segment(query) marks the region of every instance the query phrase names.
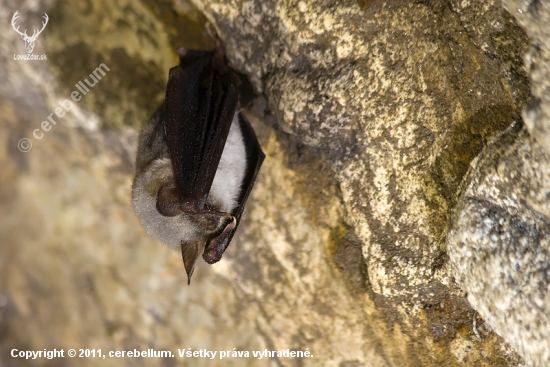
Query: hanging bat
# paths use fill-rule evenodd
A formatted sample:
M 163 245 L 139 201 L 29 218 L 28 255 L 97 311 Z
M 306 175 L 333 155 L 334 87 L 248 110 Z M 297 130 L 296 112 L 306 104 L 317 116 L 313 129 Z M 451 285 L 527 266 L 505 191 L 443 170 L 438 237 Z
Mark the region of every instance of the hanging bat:
M 209 264 L 219 261 L 230 242 L 239 223 L 246 202 L 265 156 L 250 125 L 238 112 L 252 101 L 252 87 L 245 77 L 230 69 L 226 64 L 224 48 L 220 41 L 216 39 L 216 48 L 213 52 L 179 48 L 180 64 L 170 69 L 165 101 L 141 130 L 136 160 L 136 171 L 132 188 L 132 199 L 133 207 L 147 233 L 162 242 L 181 251 L 189 285 L 199 255 Z

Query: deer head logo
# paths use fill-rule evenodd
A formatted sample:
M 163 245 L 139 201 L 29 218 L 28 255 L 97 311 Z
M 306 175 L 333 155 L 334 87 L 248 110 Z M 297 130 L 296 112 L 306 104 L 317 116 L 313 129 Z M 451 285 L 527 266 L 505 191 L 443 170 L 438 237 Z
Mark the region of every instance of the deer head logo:
M 28 36 L 26 32 L 27 30 L 26 28 L 24 32 L 19 31 L 19 25 L 16 29 L 16 20 L 19 16 L 17 10 L 12 18 L 11 24 L 15 31 L 20 34 L 23 39 L 25 43 L 25 47 L 28 54 L 32 53 L 36 40 L 39 34 L 43 31 L 47 24 L 49 19 L 46 13 L 43 17 L 46 21 L 42 23 L 43 25 L 41 30 L 34 30 L 32 36 Z

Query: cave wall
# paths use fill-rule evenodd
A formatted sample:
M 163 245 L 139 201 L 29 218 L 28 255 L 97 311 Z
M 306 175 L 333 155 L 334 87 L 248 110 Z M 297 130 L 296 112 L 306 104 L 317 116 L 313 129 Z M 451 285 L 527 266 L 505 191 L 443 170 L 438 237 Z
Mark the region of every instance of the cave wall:
M 148 1 L 18 2 L 3 0 L 0 65 L 2 163 L 1 186 L 0 291 L 8 301 L 0 310 L 0 350 L 5 357 L 12 348 L 130 348 L 238 350 L 310 350 L 312 358 L 234 359 L 216 360 L 150 359 L 147 365 L 294 366 L 502 366 L 545 365 L 547 347 L 548 237 L 546 102 L 548 80 L 544 20 L 549 11 L 543 4 L 523 9 L 513 2 L 487 1 L 306 1 L 238 0 Z M 233 242 L 218 265 L 200 264 L 191 287 L 187 287 L 180 255 L 148 238 L 131 209 L 130 192 L 138 129 L 162 100 L 169 67 L 177 63 L 176 47 L 209 48 L 213 46 L 201 31 L 208 19 L 226 45 L 229 64 L 249 77 L 260 96 L 246 113 L 267 156 Z M 111 70 L 43 139 L 34 138 L 32 131 L 102 62 Z M 23 42 L 10 26 L 10 18 L 18 8 L 23 21 L 38 22 L 45 11 L 51 22 L 37 40 L 35 53 L 49 56 L 46 62 L 12 61 L 12 54 L 24 53 Z M 17 145 L 21 138 L 31 138 L 32 150 L 23 154 Z M 134 360 L 104 360 L 105 365 L 133 365 Z M 1 358 L 0 365 L 25 365 L 23 360 Z

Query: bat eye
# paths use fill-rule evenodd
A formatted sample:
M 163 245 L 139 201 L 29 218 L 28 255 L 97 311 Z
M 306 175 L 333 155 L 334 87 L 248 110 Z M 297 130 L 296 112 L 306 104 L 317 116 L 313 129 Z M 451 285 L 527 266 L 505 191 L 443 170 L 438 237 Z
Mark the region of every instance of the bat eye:
M 157 196 L 157 201 L 156 206 L 159 213 L 164 216 L 168 217 L 172 217 L 181 214 L 183 212 L 179 204 L 179 196 L 175 186 L 163 185 L 159 190 Z

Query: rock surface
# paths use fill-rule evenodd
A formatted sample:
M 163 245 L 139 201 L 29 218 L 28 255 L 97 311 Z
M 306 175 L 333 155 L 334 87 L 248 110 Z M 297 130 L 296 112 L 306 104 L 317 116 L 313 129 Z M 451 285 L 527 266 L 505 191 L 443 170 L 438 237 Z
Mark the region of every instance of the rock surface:
M 488 181 L 492 171 L 481 168 L 490 156 L 508 154 L 507 179 L 520 162 L 531 161 L 531 174 L 544 157 L 518 122 L 523 108 L 531 102 L 530 81 L 521 61 L 530 41 L 499 1 L 400 1 L 192 0 L 218 30 L 233 66 L 248 75 L 262 96 L 247 113 L 267 156 L 236 235 L 223 260 L 211 267 L 200 264 L 191 287 L 187 287 L 180 256 L 148 239 L 131 210 L 129 193 L 138 127 L 162 100 L 168 69 L 177 62 L 176 46 L 208 47 L 208 40 L 201 36 L 204 18 L 184 0 L 143 1 L 19 2 L 4 0 L 0 9 L 0 93 L 1 185 L 0 292 L 8 301 L 0 310 L 0 365 L 26 365 L 24 360 L 4 359 L 11 349 L 100 348 L 104 350 L 202 348 L 213 350 L 310 350 L 312 358 L 151 359 L 137 362 L 145 365 L 242 366 L 523 366 L 513 347 L 527 360 L 538 352 L 514 340 L 538 340 L 544 328 L 531 329 L 532 339 L 523 338 L 518 322 L 527 322 L 540 311 L 514 313 L 514 325 L 498 327 L 492 304 L 464 291 L 490 283 L 477 281 L 494 261 L 456 268 L 456 256 L 462 228 L 476 232 L 476 221 L 461 226 L 458 213 L 475 211 L 466 207 L 478 188 L 461 182 Z M 102 62 L 111 70 L 42 140 L 32 136 L 32 131 Z M 37 42 L 35 53 L 48 55 L 48 62 L 12 61 L 12 53 L 25 53 L 21 39 L 8 25 L 17 8 L 28 21 L 38 24 L 44 11 L 51 21 Z M 512 182 L 515 191 L 538 184 L 530 175 Z M 536 191 L 524 198 L 528 205 L 544 205 L 545 196 Z M 525 274 L 543 275 L 543 263 L 531 265 L 524 259 Z M 544 217 L 529 214 L 535 229 L 548 234 Z M 21 153 L 16 144 L 25 136 L 34 143 L 31 152 Z M 105 365 L 136 365 L 129 358 L 104 361 Z M 526 130 L 533 131 L 540 118 L 535 116 Z M 503 259 L 508 252 L 501 247 L 494 259 Z M 97 365 L 93 359 L 83 360 L 84 365 Z M 541 276 L 536 281 L 541 288 L 546 284 Z M 539 102 L 542 91 L 532 93 Z M 505 232 L 512 235 L 513 221 Z M 447 234 L 450 223 L 456 234 Z M 532 256 L 543 259 L 543 251 Z
M 503 4 L 510 13 L 514 15 L 520 25 L 526 29 L 531 41 L 529 49 L 524 58 L 526 68 L 532 81 L 531 91 L 536 100 L 523 115 L 526 127 L 532 137 L 546 153 L 550 155 L 550 55 L 550 29 L 548 25 L 550 21 L 550 4 L 544 1 L 533 0 L 525 1 L 503 0 Z
M 521 130 L 521 126 L 514 126 L 493 142 L 472 166 L 472 171 L 467 181 L 467 187 L 457 207 L 452 229 L 449 234 L 448 247 L 451 261 L 461 284 L 468 294 L 468 300 L 487 322 L 484 333 L 492 328 L 524 356 L 529 365 L 544 366 L 550 364 L 550 313 L 548 309 L 550 298 L 548 281 L 550 274 L 550 219 L 546 194 L 550 192 L 549 180 L 550 170 L 550 160 L 525 130 Z
M 188 288 L 180 255 L 148 238 L 132 210 L 130 196 L 138 127 L 162 99 L 169 68 L 177 60 L 175 50 L 180 41 L 170 44 L 167 24 L 174 21 L 153 3 L 127 2 L 27 2 L 3 1 L 0 7 L 0 79 L 0 218 L 0 297 L 6 301 L 0 303 L 0 366 L 269 366 L 269 359 L 237 359 L 179 358 L 177 349 L 240 350 L 263 350 L 268 346 L 244 313 L 235 291 L 229 282 L 217 276 L 204 263 L 199 266 L 192 286 Z M 70 111 L 53 126 L 39 140 L 32 134 L 58 105 L 58 101 L 68 98 L 79 80 L 84 80 L 102 62 L 110 69 Z M 15 61 L 12 54 L 25 54 L 23 40 L 11 29 L 10 20 L 17 9 L 22 27 L 32 29 L 32 24 L 39 24 L 44 11 L 49 15 L 49 23 L 36 42 L 35 54 L 47 54 L 48 61 Z M 174 358 L 67 358 L 69 348 L 101 349 L 104 354 L 109 351 L 166 350 L 176 354 Z M 10 357 L 13 348 L 20 350 L 65 349 L 65 358 L 28 360 Z M 191 40 L 199 46 L 204 22 L 188 4 L 189 14 L 182 11 L 178 21 L 190 24 L 198 16 Z M 18 149 L 18 141 L 23 138 L 31 139 L 32 149 L 25 154 Z
M 451 210 L 457 203 L 460 185 L 472 161 L 489 141 L 519 118 L 522 109 L 530 100 L 529 83 L 520 60 L 527 47 L 527 37 L 497 2 L 453 1 L 445 3 L 428 1 L 410 2 L 371 2 L 243 1 L 194 0 L 196 4 L 218 28 L 228 47 L 233 65 L 249 75 L 258 89 L 264 92 L 279 125 L 308 147 L 302 149 L 326 162 L 332 169 L 342 195 L 344 234 L 336 240 L 337 250 L 347 254 L 339 258 L 344 277 L 357 280 L 350 287 L 355 291 L 364 288 L 363 300 L 374 301 L 374 306 L 390 329 L 388 334 L 380 334 L 379 342 L 389 364 L 399 365 L 405 359 L 412 365 L 464 364 L 513 365 L 519 362 L 502 350 L 496 335 L 485 333 L 481 339 L 475 325 L 483 322 L 469 307 L 449 270 L 445 246 Z M 309 211 L 316 213 L 329 206 L 327 197 L 315 195 L 305 202 L 317 202 Z M 365 266 L 357 261 L 356 246 L 360 246 Z M 389 340 L 408 346 L 398 351 L 389 344 Z M 313 181 L 317 175 L 301 173 L 307 182 Z M 370 324 L 378 318 L 367 317 L 365 321 Z M 367 311 L 372 307 L 367 303 L 361 307 Z M 385 329 L 375 323 L 377 331 Z
M 545 366 L 550 364 L 550 255 L 550 123 L 550 30 L 547 25 L 550 20 L 550 4 L 543 2 L 504 1 L 506 7 L 526 29 L 531 41 L 529 50 L 524 59 L 532 82 L 531 89 L 535 100 L 523 113 L 524 128 L 519 124 L 509 129 L 491 143 L 471 167 L 469 176 L 465 181 L 464 191 L 457 207 L 448 240 L 448 248 L 451 261 L 462 286 L 468 294 L 468 300 L 487 322 L 485 330 L 493 329 L 524 357 L 528 365 Z

